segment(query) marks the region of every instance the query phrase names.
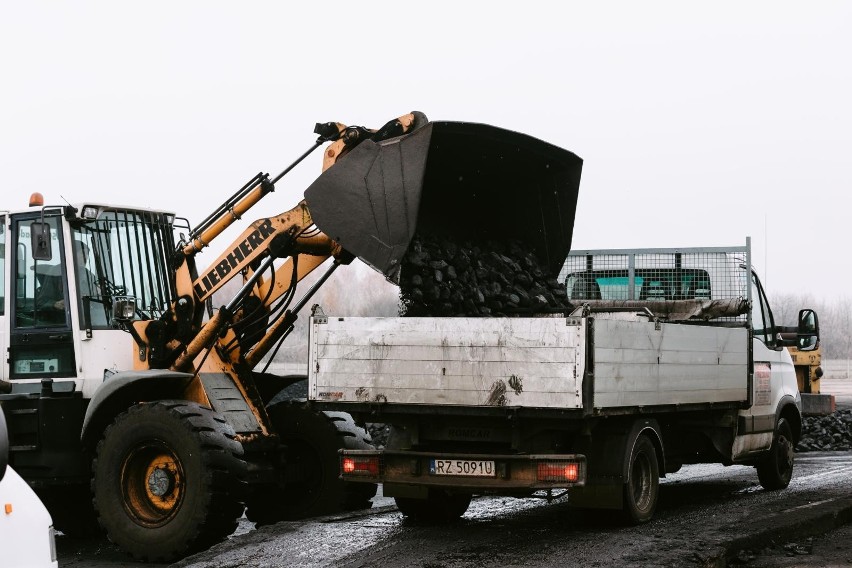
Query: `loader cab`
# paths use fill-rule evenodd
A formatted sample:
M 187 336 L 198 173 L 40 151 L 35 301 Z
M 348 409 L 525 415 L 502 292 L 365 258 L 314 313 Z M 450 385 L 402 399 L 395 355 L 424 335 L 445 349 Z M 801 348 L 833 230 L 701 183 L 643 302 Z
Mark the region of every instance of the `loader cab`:
M 114 318 L 113 305 L 118 298 L 133 307 L 125 320 L 159 318 L 168 307 L 174 295 L 174 272 L 169 261 L 175 249 L 171 214 L 101 205 L 84 205 L 78 207 L 62 206 L 33 209 L 19 213 L 3 214 L 3 231 L 0 235 L 0 269 L 4 273 L 0 293 L 4 298 L 0 319 L 3 331 L 0 346 L 8 355 L 0 377 L 16 384 L 16 392 L 37 390 L 41 379 L 63 379 L 54 383 L 64 389 L 82 390 L 88 399 L 107 376 L 117 371 L 134 367 L 134 340 Z

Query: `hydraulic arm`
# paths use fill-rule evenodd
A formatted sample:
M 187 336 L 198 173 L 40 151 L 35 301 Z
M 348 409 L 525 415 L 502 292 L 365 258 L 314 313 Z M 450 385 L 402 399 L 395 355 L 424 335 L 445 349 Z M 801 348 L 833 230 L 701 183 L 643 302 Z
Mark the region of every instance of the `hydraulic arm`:
M 251 369 L 292 327 L 296 310 L 289 310 L 295 285 L 330 257 L 337 259 L 332 269 L 351 261 L 352 256 L 314 224 L 308 205 L 304 200 L 292 209 L 277 216 L 256 220 L 207 269 L 198 273 L 195 262 L 196 255 L 274 189 L 277 182 L 320 145 L 331 142 L 324 153 L 323 170 L 327 170 L 363 141 L 377 142 L 402 135 L 427 122 L 421 113 L 410 113 L 391 121 L 378 130 L 335 123 L 316 124 L 315 133 L 319 135 L 314 145 L 274 178 L 260 172 L 209 216 L 179 244 L 175 255 L 176 287 L 174 304 L 160 320 L 135 322 L 132 330 L 140 349 L 139 368 L 168 368 L 192 372 L 195 358 L 216 343 L 223 344 L 226 329 L 232 328 L 239 337 L 229 339 L 224 351 L 226 361 L 246 363 Z M 242 287 L 232 300 L 207 321 L 203 321 L 204 307 L 218 290 L 237 276 L 242 278 Z M 283 260 L 277 268 L 274 262 L 277 258 Z M 251 350 L 250 359 L 244 357 Z

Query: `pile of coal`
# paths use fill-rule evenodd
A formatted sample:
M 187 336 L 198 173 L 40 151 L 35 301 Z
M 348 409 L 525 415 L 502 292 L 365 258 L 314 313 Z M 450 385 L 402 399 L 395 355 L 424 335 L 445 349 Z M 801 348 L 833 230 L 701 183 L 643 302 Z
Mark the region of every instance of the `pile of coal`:
M 570 309 L 565 288 L 549 275 L 534 252 L 518 241 L 471 241 L 457 242 L 447 238 L 430 235 L 415 235 L 405 257 L 402 261 L 400 279 L 400 315 L 414 317 L 481 317 L 531 314 L 564 311 Z
M 803 417 L 802 437 L 796 448 L 797 452 L 820 451 L 837 451 L 852 450 L 852 409 L 843 409 L 826 416 L 811 416 Z

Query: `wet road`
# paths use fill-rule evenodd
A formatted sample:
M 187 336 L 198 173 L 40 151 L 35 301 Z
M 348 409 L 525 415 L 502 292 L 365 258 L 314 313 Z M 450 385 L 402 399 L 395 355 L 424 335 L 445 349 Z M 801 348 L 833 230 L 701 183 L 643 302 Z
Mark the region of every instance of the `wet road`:
M 478 498 L 460 521 L 444 528 L 418 525 L 399 515 L 390 499 L 377 498 L 370 513 L 279 524 L 257 530 L 245 519 L 236 533 L 224 543 L 180 562 L 179 566 L 201 568 L 249 566 L 264 567 L 363 566 L 445 568 L 476 566 L 547 566 L 582 563 L 587 566 L 700 566 L 718 553 L 720 544 L 772 523 L 781 516 L 789 518 L 834 501 L 852 498 L 852 452 L 798 453 L 793 481 L 787 491 L 767 492 L 760 488 L 753 467 L 689 466 L 663 480 L 656 519 L 641 527 L 613 527 L 594 519 L 583 519 L 562 500 L 551 502 L 505 498 Z M 827 566 L 820 554 L 811 560 L 795 547 L 816 548 L 848 561 L 838 565 L 852 565 L 852 532 L 849 525 L 824 537 L 798 542 L 779 542 L 762 553 L 759 548 L 742 554 L 745 566 Z M 107 541 L 76 541 L 59 536 L 58 543 L 60 567 L 91 568 L 139 566 Z M 837 395 L 838 408 L 852 408 L 852 380 L 822 380 L 822 391 Z
M 701 566 L 718 553 L 721 544 L 783 515 L 794 515 L 832 500 L 852 497 L 852 452 L 798 454 L 795 476 L 787 491 L 769 492 L 760 489 L 753 467 L 689 466 L 663 480 L 656 519 L 640 527 L 614 527 L 603 519 L 586 519 L 568 506 L 566 501 L 519 500 L 508 498 L 476 498 L 463 518 L 449 526 L 423 526 L 405 519 L 385 498 L 368 514 L 332 517 L 276 525 L 255 530 L 246 522 L 236 536 L 210 550 L 186 559 L 177 566 L 197 568 L 250 566 L 257 567 L 363 566 L 445 568 L 481 566 L 550 566 L 581 563 L 586 566 Z M 82 543 L 59 538 L 60 566 L 136 566 L 107 542 Z

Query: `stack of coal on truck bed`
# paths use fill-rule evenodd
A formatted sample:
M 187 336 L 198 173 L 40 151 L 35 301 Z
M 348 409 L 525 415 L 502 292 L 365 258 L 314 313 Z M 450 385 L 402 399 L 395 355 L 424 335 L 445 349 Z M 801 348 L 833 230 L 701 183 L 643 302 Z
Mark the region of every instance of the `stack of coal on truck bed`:
M 504 242 L 490 240 L 456 242 L 447 237 L 417 234 L 414 238 L 408 252 L 402 261 L 400 284 L 401 315 L 415 317 L 441 316 L 476 317 L 522 315 L 567 310 L 566 289 L 549 275 L 535 253 L 515 239 Z

